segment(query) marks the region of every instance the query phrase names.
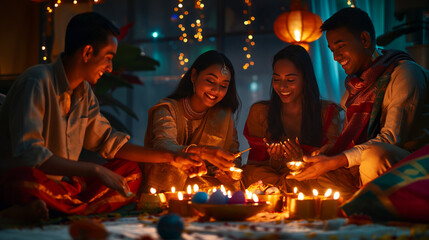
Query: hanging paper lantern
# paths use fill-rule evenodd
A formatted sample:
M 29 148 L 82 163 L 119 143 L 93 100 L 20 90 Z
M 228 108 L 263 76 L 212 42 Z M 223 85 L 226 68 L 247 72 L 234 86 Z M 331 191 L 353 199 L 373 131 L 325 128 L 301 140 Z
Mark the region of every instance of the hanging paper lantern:
M 322 34 L 320 27 L 322 24 L 322 20 L 318 15 L 313 13 L 306 10 L 294 10 L 292 11 L 283 13 L 275 20 L 274 25 L 274 32 L 279 39 L 286 42 L 296 44 L 300 44 L 308 50 L 308 43 L 317 40 Z

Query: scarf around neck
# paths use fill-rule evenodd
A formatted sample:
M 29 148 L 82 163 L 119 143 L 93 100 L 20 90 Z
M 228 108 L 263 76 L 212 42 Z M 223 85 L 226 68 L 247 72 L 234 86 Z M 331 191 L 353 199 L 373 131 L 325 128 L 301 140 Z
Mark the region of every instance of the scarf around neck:
M 399 61 L 406 60 L 414 61 L 407 53 L 397 50 L 382 50 L 382 55 L 378 57 L 358 76 L 347 76 L 345 82 L 345 86 L 349 94 L 345 104 L 346 108 L 346 115 L 342 131 L 329 155 L 333 155 L 338 154 L 345 150 L 349 149 L 356 145 L 366 142 L 369 139 L 373 138 L 379 133 L 381 129 L 380 125 L 381 109 L 385 91 L 390 80 L 391 74 L 394 68 L 398 65 Z

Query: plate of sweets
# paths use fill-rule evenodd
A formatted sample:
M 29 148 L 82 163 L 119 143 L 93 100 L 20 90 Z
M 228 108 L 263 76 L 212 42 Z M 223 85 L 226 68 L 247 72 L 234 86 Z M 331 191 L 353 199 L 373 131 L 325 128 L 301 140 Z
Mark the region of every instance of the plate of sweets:
M 257 214 L 265 209 L 269 204 L 265 202 L 260 202 L 256 199 L 250 200 L 246 199 L 246 195 L 242 190 L 234 192 L 230 197 L 219 189 L 213 192 L 210 196 L 204 192 L 199 192 L 194 195 L 192 199 L 192 206 L 199 212 L 203 214 L 208 217 L 211 217 L 218 221 L 242 221 Z
M 284 200 L 284 195 L 280 192 L 279 188 L 276 187 L 270 184 L 265 185 L 262 181 L 259 181 L 252 184 L 247 188 L 246 192 L 249 192 L 253 194 L 256 194 L 259 200 L 265 202 L 270 203 L 270 205 L 266 207 L 265 211 L 270 212 L 282 212 L 283 208 Z

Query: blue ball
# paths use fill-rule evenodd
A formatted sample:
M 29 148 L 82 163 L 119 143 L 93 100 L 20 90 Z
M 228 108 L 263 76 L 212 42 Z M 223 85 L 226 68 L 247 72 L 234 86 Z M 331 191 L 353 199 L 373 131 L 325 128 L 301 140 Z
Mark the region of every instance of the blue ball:
M 197 192 L 192 198 L 192 203 L 206 203 L 208 199 L 208 194 L 205 192 Z
M 181 239 L 181 235 L 184 229 L 184 223 L 181 217 L 178 215 L 174 213 L 170 213 L 163 216 L 159 219 L 157 226 L 157 231 L 159 235 L 160 235 L 162 239 Z
M 226 204 L 228 200 L 228 198 L 227 196 L 223 194 L 221 190 L 217 190 L 217 191 L 211 194 L 209 199 L 208 202 L 208 203 L 213 204 Z

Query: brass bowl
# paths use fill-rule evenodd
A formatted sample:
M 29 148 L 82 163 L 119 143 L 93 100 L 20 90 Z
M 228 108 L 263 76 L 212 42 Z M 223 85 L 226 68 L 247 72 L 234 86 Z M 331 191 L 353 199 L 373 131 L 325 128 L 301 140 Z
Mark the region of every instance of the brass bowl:
M 271 203 L 265 209 L 265 211 L 270 212 L 282 212 L 283 208 L 284 201 L 284 197 L 283 194 L 276 194 L 260 195 L 258 194 L 257 196 L 259 200 L 260 201 L 267 202 Z
M 236 181 L 241 179 L 242 178 L 242 174 L 243 170 L 239 168 L 231 167 L 229 172 L 227 172 L 230 177 L 234 180 L 236 180 Z
M 293 175 L 299 174 L 300 173 L 305 169 L 306 165 L 307 164 L 303 161 L 289 161 L 291 162 L 287 162 L 286 165 L 290 170 L 290 174 Z

